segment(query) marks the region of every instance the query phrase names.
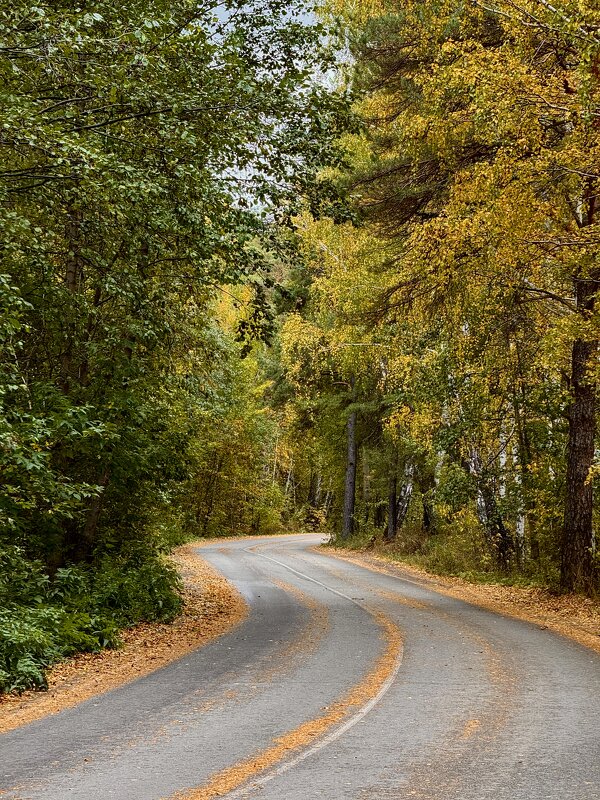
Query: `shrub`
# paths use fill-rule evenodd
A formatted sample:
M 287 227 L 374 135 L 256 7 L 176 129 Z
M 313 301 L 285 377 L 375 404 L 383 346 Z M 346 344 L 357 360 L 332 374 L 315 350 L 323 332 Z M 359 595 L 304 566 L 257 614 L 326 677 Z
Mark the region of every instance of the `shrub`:
M 125 554 L 104 556 L 96 567 L 67 566 L 59 569 L 52 578 L 44 571 L 41 562 L 27 559 L 22 550 L 14 545 L 4 545 L 0 550 L 0 691 L 7 692 L 46 686 L 46 672 L 49 666 L 74 653 L 118 646 L 120 629 L 138 622 L 171 619 L 180 609 L 179 580 L 176 570 L 156 553 L 140 547 Z

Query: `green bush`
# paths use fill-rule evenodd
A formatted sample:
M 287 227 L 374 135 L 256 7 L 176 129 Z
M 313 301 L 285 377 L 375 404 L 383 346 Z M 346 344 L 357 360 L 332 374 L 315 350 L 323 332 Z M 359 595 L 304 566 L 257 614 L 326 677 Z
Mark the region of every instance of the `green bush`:
M 139 548 L 125 554 L 104 556 L 96 566 L 69 566 L 58 569 L 52 578 L 44 572 L 41 562 L 28 560 L 20 548 L 9 544 L 0 548 L 0 691 L 8 692 L 46 686 L 46 670 L 54 663 L 77 652 L 92 652 L 119 645 L 119 630 L 138 622 L 171 619 L 180 609 L 179 580 L 175 569 L 154 552 Z
M 176 569 L 154 553 L 148 553 L 141 548 L 127 554 L 104 556 L 94 577 L 93 592 L 95 606 L 110 612 L 112 616 L 122 628 L 142 621 L 153 621 L 171 619 L 177 614 L 181 607 L 181 600 L 178 593 L 179 581 Z

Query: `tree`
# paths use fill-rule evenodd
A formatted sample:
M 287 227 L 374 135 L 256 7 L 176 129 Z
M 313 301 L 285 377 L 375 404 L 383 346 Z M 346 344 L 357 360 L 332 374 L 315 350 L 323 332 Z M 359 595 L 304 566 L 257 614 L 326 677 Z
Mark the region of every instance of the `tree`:
M 74 5 L 60 0 L 40 7 L 18 0 L 0 9 L 0 106 L 0 225 L 2 229 L 0 300 L 3 304 L 0 433 L 1 440 L 0 548 L 18 544 L 29 559 L 40 559 L 51 579 L 74 562 L 92 573 L 109 559 L 126 584 L 129 575 L 142 594 L 153 590 L 144 570 L 167 575 L 156 551 L 165 542 L 156 535 L 159 512 L 177 518 L 185 509 L 180 489 L 194 481 L 190 471 L 201 463 L 199 436 L 210 438 L 224 419 L 222 399 L 232 394 L 241 372 L 232 365 L 240 354 L 229 332 L 221 337 L 214 319 L 215 297 L 233 283 L 254 284 L 250 332 L 266 324 L 262 287 L 285 240 L 284 228 L 304 195 L 319 196 L 321 169 L 340 160 L 336 140 L 348 117 L 347 99 L 327 87 L 322 77 L 334 62 L 324 26 L 309 21 L 302 2 L 258 1 L 131 0 Z M 134 602 L 117 590 L 109 605 Z M 251 413 L 239 415 L 253 439 Z M 217 362 L 224 353 L 229 369 Z M 255 479 L 242 471 L 245 483 Z
M 595 245 L 597 173 L 591 165 L 597 148 L 598 64 L 598 12 L 589 4 L 569 3 L 558 9 L 541 1 L 464 5 L 453 2 L 390 4 L 359 7 L 360 23 L 355 47 L 358 85 L 368 93 L 362 107 L 370 129 L 371 163 L 354 174 L 355 188 L 361 192 L 363 209 L 381 235 L 394 243 L 396 279 L 380 297 L 389 319 L 399 308 L 442 313 L 449 342 L 470 341 L 478 328 L 487 334 L 480 342 L 484 350 L 502 344 L 503 361 L 515 361 L 520 350 L 520 373 L 534 374 L 536 364 L 523 362 L 528 325 L 535 324 L 541 344 L 534 356 L 542 359 L 545 385 L 559 398 L 561 373 L 568 374 L 569 403 L 546 421 L 558 446 L 565 416 L 569 422 L 566 464 L 562 467 L 566 488 L 562 539 L 561 580 L 563 588 L 590 590 L 595 582 L 592 492 L 595 422 Z M 514 401 L 510 410 L 526 462 L 518 488 L 531 517 L 531 442 L 525 420 L 534 408 L 508 385 Z M 504 540 L 505 524 L 492 507 L 501 505 L 486 476 L 472 465 L 487 520 L 496 519 L 494 536 Z M 471 296 L 480 298 L 479 321 L 471 314 Z
M 76 414 L 98 434 L 85 437 L 85 448 L 67 442 L 52 442 L 49 463 L 57 475 L 90 487 L 74 515 L 62 520 L 53 508 L 53 548 L 63 556 L 91 557 L 98 539 L 100 518 L 107 515 L 113 525 L 130 508 L 143 506 L 135 491 L 156 481 L 156 444 L 163 401 L 153 387 L 173 379 L 174 356 L 195 324 L 200 331 L 210 295 L 225 281 L 235 281 L 269 268 L 267 253 L 273 238 L 270 214 L 285 217 L 319 166 L 334 158 L 333 132 L 343 116 L 343 101 L 319 86 L 313 74 L 328 64 L 319 26 L 292 22 L 283 2 L 237 3 L 178 3 L 96 3 L 92 12 L 61 3 L 42 8 L 16 3 L 0 16 L 5 43 L 0 66 L 7 100 L 3 107 L 2 224 L 6 233 L 2 268 L 18 288 L 25 307 L 22 349 L 16 354 L 33 412 L 40 417 Z M 266 243 L 261 249 L 252 245 L 258 236 Z

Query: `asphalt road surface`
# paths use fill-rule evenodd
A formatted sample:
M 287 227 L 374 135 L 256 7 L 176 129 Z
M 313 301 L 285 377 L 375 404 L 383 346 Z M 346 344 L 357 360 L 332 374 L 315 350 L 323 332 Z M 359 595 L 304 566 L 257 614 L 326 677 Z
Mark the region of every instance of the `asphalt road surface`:
M 247 619 L 232 632 L 152 674 L 74 708 L 0 736 L 0 783 L 2 800 L 109 800 L 157 800 L 179 795 L 200 800 L 219 797 L 265 800 L 526 800 L 598 800 L 600 796 L 600 657 L 590 650 L 535 625 L 513 620 L 438 594 L 426 583 L 375 572 L 310 549 L 321 540 L 313 535 L 216 542 L 200 553 L 238 587 L 251 607 Z

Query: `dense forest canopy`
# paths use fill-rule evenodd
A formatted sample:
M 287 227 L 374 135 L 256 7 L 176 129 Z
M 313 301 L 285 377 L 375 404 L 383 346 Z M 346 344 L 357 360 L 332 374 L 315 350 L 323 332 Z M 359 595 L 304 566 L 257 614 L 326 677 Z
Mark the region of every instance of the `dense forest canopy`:
M 599 122 L 600 16 L 590 3 L 529 2 L 423 2 L 338 4 L 348 23 L 353 79 L 364 124 L 364 133 L 346 138 L 352 170 L 340 176 L 354 196 L 361 230 L 308 221 L 304 238 L 315 270 L 307 305 L 283 325 L 284 355 L 319 420 L 316 426 L 326 451 L 334 438 L 323 417 L 337 423 L 338 443 L 346 424 L 347 458 L 337 469 L 337 500 L 343 537 L 360 527 L 370 537 L 374 529 L 405 551 L 424 554 L 439 567 L 542 575 L 566 589 L 593 590 L 597 580 L 593 493 L 596 436 L 598 235 L 597 208 Z M 307 380 L 328 352 L 318 386 Z
M 177 578 L 160 554 L 185 537 L 326 528 L 342 543 L 372 542 L 438 570 L 521 578 L 590 593 L 597 589 L 595 476 L 598 367 L 598 170 L 600 142 L 600 13 L 591 2 L 528 0 L 330 3 L 316 15 L 310 4 L 265 0 L 50 3 L 36 6 L 17 0 L 0 11 L 0 224 L 3 230 L 0 270 L 0 690 L 44 683 L 44 667 L 69 652 L 114 644 L 120 628 L 142 619 L 168 618 L 178 611 Z

